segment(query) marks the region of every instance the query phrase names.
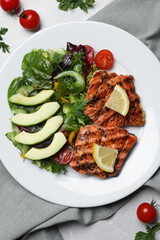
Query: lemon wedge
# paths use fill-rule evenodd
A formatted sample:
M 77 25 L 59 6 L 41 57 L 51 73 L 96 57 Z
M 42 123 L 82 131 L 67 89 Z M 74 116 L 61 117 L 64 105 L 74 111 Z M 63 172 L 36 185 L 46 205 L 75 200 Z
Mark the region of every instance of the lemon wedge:
M 118 85 L 116 85 L 114 89 L 106 103 L 105 106 L 119 113 L 124 116 L 126 116 L 129 110 L 130 102 L 128 96 L 126 92 L 123 88 Z
M 116 149 L 109 148 L 101 146 L 95 143 L 93 143 L 93 157 L 98 167 L 102 169 L 103 171 L 111 173 L 114 172 L 114 167 L 116 159 L 118 154 L 118 150 Z

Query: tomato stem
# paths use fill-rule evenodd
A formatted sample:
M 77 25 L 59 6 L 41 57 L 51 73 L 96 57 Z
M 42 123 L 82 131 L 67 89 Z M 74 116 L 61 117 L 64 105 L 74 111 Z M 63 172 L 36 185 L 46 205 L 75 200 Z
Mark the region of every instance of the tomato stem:
M 153 199 L 150 204 L 153 208 L 157 207 L 158 205 L 160 208 L 160 205 L 155 203 L 157 202 Z
M 26 17 L 26 15 L 24 10 L 23 8 L 23 12 L 18 16 L 21 18 L 25 19 Z
M 15 6 L 11 9 L 10 13 L 12 17 L 15 13 L 16 11 L 17 10 Z

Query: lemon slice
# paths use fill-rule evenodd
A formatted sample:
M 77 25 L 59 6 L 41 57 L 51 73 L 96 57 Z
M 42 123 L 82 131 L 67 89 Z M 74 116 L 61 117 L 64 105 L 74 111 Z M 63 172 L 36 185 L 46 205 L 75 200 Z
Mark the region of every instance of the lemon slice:
M 119 113 L 124 116 L 126 116 L 129 110 L 130 102 L 128 96 L 126 92 L 123 88 L 118 85 L 116 85 L 114 89 L 106 103 L 105 106 Z
M 101 168 L 103 171 L 111 173 L 114 172 L 114 167 L 116 159 L 118 154 L 118 150 L 116 149 L 109 148 L 101 146 L 97 144 L 93 143 L 93 157 L 95 161 L 99 168 Z

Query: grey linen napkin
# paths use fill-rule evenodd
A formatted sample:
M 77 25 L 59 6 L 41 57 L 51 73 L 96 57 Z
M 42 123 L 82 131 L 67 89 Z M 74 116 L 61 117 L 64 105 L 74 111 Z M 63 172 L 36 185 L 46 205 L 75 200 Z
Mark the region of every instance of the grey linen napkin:
M 0 161 L 0 240 L 12 240 L 16 239 L 23 240 L 64 240 L 57 228 L 57 224 L 69 221 L 77 221 L 85 225 L 94 223 L 95 222 L 109 217 L 130 200 L 136 193 L 133 194 L 126 198 L 112 204 L 93 208 L 71 208 L 50 203 L 39 198 L 29 192 L 17 183 L 10 175 L 4 167 Z M 121 28 L 131 33 L 145 43 L 154 53 L 160 59 L 160 0 L 116 0 L 89 19 L 90 20 L 98 21 L 111 24 Z M 145 185 L 153 188 L 160 192 L 160 169 Z

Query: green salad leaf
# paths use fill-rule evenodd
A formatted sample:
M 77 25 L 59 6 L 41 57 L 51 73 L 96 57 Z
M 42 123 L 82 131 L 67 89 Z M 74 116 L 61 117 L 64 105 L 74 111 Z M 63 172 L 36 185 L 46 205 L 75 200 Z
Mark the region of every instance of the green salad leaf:
M 59 65 L 59 62 L 60 64 L 63 60 L 64 55 L 56 52 L 53 54 L 52 61 L 52 63 L 55 64 Z
M 66 170 L 65 167 L 61 164 L 60 164 L 53 159 L 53 157 L 51 157 L 49 158 L 40 160 L 32 161 L 32 163 L 36 165 L 40 168 L 43 168 L 47 170 L 47 171 L 51 171 L 53 173 L 60 173 L 58 172 L 63 171 L 65 174 Z M 30 150 L 32 146 L 26 145 L 19 143 L 14 140 L 14 137 L 20 132 L 18 128 L 15 124 L 12 123 L 12 129 L 13 131 L 6 134 L 6 136 L 14 145 L 16 147 L 20 150 L 22 155 L 24 155 Z M 31 126 L 31 132 L 35 132 L 39 131 L 42 127 L 41 124 L 36 126 Z
M 8 133 L 7 132 L 6 137 L 10 140 L 10 142 L 11 140 L 15 147 L 16 147 L 20 150 L 23 155 L 28 151 L 29 151 L 31 147 L 27 145 L 22 144 L 15 141 L 14 138 L 18 133 L 19 132 L 13 131 Z
M 101 69 L 97 67 L 96 64 L 93 64 L 91 67 L 90 71 L 87 77 L 87 79 L 84 90 L 83 91 L 85 94 L 87 92 L 89 85 L 90 82 L 94 72 L 98 70 L 99 70 Z
M 88 101 L 87 99 L 83 99 L 76 101 L 77 102 L 70 104 L 72 103 L 65 103 L 63 107 L 64 118 L 64 122 L 61 129 L 69 131 L 75 130 L 76 132 L 80 127 L 81 126 L 85 126 L 87 124 L 91 123 L 91 119 L 87 116 L 84 113 L 85 106 L 87 105 Z
M 71 110 L 76 117 L 80 117 L 84 115 L 84 113 L 83 113 L 86 106 L 88 102 L 88 100 L 86 99 L 81 99 L 83 100 L 78 100 L 78 101 L 72 104 L 72 110 Z
M 37 50 L 33 50 L 29 53 L 26 54 L 23 59 L 22 64 L 23 75 L 25 78 L 26 79 L 30 81 L 34 84 L 39 88 L 47 89 L 51 89 L 53 86 L 52 81 L 50 80 L 52 77 L 53 68 L 51 62 L 41 53 L 45 52 L 41 49 Z
M 27 145 L 22 144 L 15 141 L 14 138 L 17 134 L 19 134 L 20 131 L 19 130 L 17 126 L 13 123 L 12 124 L 12 129 L 13 131 L 6 134 L 6 136 L 11 142 L 12 140 L 12 142 L 15 146 L 16 147 L 20 150 L 23 155 L 28 151 L 29 151 L 31 147 Z
M 83 74 L 82 69 L 83 64 L 84 66 L 83 56 L 84 58 L 84 52 L 80 52 L 82 53 L 77 53 L 73 54 L 74 58 L 73 63 L 72 61 L 71 69 L 73 69 L 78 72 L 78 73 Z
M 22 94 L 27 95 L 31 94 L 35 89 L 33 87 L 30 82 L 23 77 L 17 77 L 19 78 L 15 78 L 11 83 L 8 89 L 8 103 L 11 110 L 14 115 L 17 111 L 18 110 L 23 110 L 28 113 L 32 112 L 37 108 L 34 106 L 25 106 L 9 102 L 9 98 L 18 92 L 20 92 L 20 88 Z
M 49 158 L 40 160 L 32 161 L 32 163 L 36 165 L 40 168 L 44 168 L 45 170 L 50 171 L 53 173 L 57 173 L 61 172 L 61 171 L 65 173 L 66 171 L 65 167 L 63 166 L 65 165 L 59 164 L 59 163 L 55 161 L 53 157 L 51 157 Z
M 78 131 L 78 130 L 80 127 L 77 121 L 75 116 L 71 113 L 67 114 L 64 116 L 64 122 L 61 128 L 62 128 L 63 131 L 71 131 L 75 130 L 73 131 Z

